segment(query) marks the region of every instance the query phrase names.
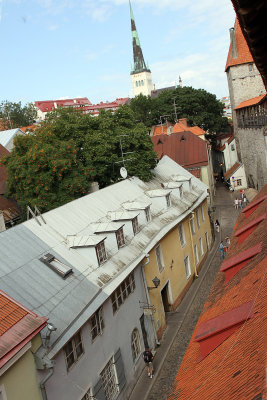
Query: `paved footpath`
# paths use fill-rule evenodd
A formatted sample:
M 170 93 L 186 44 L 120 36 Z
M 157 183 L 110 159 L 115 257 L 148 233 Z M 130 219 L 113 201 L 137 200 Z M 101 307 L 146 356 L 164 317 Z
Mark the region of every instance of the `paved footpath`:
M 167 314 L 167 326 L 160 345 L 157 349 L 154 361 L 155 374 L 153 379 L 149 379 L 144 368 L 130 397 L 129 400 L 167 400 L 173 383 L 200 314 L 215 278 L 221 264 L 219 253 L 219 242 L 227 236 L 231 236 L 236 219 L 240 212 L 234 209 L 233 203 L 236 195 L 227 190 L 225 185 L 219 184 L 216 191 L 215 206 L 215 219 L 219 220 L 221 226 L 220 233 L 216 233 L 215 241 L 201 270 L 198 277 L 193 283 L 180 304 L 176 310 Z

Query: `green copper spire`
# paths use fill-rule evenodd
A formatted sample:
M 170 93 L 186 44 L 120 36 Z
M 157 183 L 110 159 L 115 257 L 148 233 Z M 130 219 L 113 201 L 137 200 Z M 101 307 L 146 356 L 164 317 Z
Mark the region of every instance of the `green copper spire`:
M 136 27 L 133 13 L 130 0 L 129 1 L 130 10 L 131 22 L 132 39 L 133 47 L 133 51 L 134 67 L 132 71 L 131 70 L 131 74 L 134 74 L 146 71 L 151 72 L 147 67 L 145 62 L 144 59 Z

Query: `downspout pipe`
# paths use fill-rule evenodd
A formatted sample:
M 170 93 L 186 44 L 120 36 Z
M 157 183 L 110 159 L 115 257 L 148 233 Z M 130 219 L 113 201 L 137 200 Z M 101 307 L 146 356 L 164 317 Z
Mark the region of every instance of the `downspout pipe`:
M 42 400 L 47 400 L 47 396 L 45 386 L 45 384 L 52 375 L 53 375 L 54 371 L 54 367 L 53 365 L 50 369 L 49 367 L 49 371 L 47 375 L 40 383 L 40 387 L 42 398 Z
M 190 217 L 189 218 L 189 227 L 190 235 L 192 250 L 193 261 L 194 269 L 194 273 L 196 279 L 198 277 L 196 265 L 194 249 L 193 240 L 192 232 L 191 227 L 191 220 L 194 220 L 194 212 L 192 212 Z
M 142 274 L 145 290 L 146 297 L 148 305 L 151 306 L 150 299 L 149 295 L 148 290 L 146 279 L 144 271 L 144 267 L 150 262 L 149 254 L 146 254 L 146 262 L 143 264 L 141 264 L 141 268 Z M 156 344 L 158 346 L 160 346 L 160 343 L 158 339 L 156 330 L 155 323 L 153 316 L 151 314 L 151 319 L 152 327 Z

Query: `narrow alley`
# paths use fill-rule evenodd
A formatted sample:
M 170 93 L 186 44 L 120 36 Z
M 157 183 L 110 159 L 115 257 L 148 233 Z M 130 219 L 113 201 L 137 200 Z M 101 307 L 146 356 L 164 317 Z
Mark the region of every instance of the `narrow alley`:
M 167 328 L 161 342 L 161 344 L 157 349 L 154 360 L 154 366 L 155 374 L 152 380 L 147 377 L 146 370 L 144 369 L 131 395 L 130 400 L 165 400 L 167 399 L 176 375 L 202 309 L 221 264 L 219 250 L 219 243 L 227 236 L 231 237 L 235 222 L 240 212 L 234 208 L 234 200 L 237 195 L 231 192 L 222 184 L 218 184 L 216 189 L 214 220 L 218 219 L 220 223 L 220 232 L 215 234 L 215 241 L 201 270 L 198 279 L 195 280 L 181 303 L 174 312 L 168 312 L 167 323 Z

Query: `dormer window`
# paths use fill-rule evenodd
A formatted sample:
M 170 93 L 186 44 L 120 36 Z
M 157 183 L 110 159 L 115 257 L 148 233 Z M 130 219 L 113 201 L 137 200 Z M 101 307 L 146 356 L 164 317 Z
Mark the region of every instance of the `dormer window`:
M 116 233 L 116 237 L 117 241 L 118 249 L 124 246 L 125 244 L 125 240 L 123 230 L 123 228 L 120 228 L 119 230 L 114 233 Z
M 168 209 L 171 205 L 170 193 L 166 195 L 166 201 L 167 207 Z
M 150 207 L 148 207 L 145 209 L 145 213 L 147 222 L 150 222 L 151 220 L 151 216 Z
M 100 243 L 96 245 L 96 253 L 98 261 L 99 266 L 103 264 L 107 259 L 107 255 L 106 253 L 104 241 L 101 241 Z
M 132 222 L 133 232 L 135 236 L 137 234 L 139 229 L 138 226 L 138 222 L 137 217 L 136 217 L 132 219 Z
M 63 278 L 65 278 L 74 271 L 71 268 L 60 261 L 54 256 L 52 254 L 48 253 L 39 259 L 46 265 L 60 276 Z

